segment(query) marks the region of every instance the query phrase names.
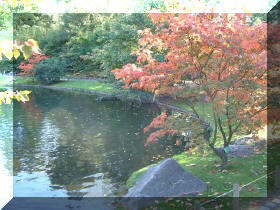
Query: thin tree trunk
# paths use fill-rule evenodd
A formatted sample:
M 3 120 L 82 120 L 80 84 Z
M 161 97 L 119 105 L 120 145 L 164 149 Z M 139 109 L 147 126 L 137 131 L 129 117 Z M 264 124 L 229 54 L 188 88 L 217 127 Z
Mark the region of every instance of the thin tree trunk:
M 222 171 L 224 170 L 228 163 L 228 156 L 226 152 L 222 149 L 212 148 L 214 152 L 221 160 L 222 161 L 221 170 Z

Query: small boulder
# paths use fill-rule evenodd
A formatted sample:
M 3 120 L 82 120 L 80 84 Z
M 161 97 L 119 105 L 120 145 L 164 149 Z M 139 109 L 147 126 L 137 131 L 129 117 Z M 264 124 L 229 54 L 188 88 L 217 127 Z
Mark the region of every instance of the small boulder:
M 185 170 L 178 164 L 176 160 L 172 159 L 166 159 L 158 164 L 149 168 L 144 174 L 142 174 L 133 187 L 129 189 L 128 193 L 124 196 L 123 201 L 124 205 L 129 209 L 137 209 L 140 207 L 144 207 L 143 204 L 152 204 L 155 198 L 182 197 L 191 195 L 195 195 L 203 192 L 208 188 L 206 183 Z

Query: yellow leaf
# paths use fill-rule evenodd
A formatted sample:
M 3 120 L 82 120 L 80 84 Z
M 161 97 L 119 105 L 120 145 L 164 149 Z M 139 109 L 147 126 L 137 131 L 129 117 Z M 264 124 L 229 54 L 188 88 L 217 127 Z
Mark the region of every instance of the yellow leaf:
M 11 98 L 10 97 L 6 97 L 6 99 L 5 103 L 7 104 L 11 104 Z
M 37 41 L 36 41 L 32 39 L 28 39 L 25 43 L 26 45 L 31 47 L 33 52 L 38 53 L 36 54 L 41 54 L 39 46 Z
M 15 95 L 16 100 L 18 101 L 22 100 L 21 99 L 20 95 L 16 94 L 18 95 Z
M 6 56 L 9 60 L 10 59 L 13 57 L 13 51 L 12 53 L 13 48 L 12 41 L 5 39 L 3 40 L 1 40 L 0 43 L 0 55 L 2 55 L 2 54 Z
M 6 50 L 2 53 L 10 60 L 12 59 L 13 55 L 12 51 L 8 50 Z
M 24 91 L 20 91 L 21 94 L 27 95 L 31 93 L 31 91 L 25 90 Z
M 16 60 L 20 55 L 20 53 L 18 49 L 14 49 L 13 51 L 13 55 Z
M 11 6 L 13 8 L 17 7 L 17 0 L 9 0 L 8 2 Z

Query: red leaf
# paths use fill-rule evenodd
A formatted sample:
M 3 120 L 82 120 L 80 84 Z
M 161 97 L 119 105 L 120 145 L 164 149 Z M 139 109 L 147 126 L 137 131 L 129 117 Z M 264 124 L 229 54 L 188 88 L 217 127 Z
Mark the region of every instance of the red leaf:
M 176 145 L 179 146 L 181 145 L 181 142 L 178 138 L 176 141 Z

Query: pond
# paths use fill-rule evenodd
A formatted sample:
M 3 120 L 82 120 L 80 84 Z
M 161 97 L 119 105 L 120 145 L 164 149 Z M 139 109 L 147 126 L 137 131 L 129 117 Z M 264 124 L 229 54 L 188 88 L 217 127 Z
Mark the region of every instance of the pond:
M 13 154 L 14 196 L 25 197 L 106 197 L 123 196 L 126 192 L 125 183 L 132 172 L 143 167 L 179 152 L 179 149 L 168 141 L 164 143 L 159 142 L 147 147 L 144 146 L 147 135 L 143 133 L 143 128 L 149 124 L 154 117 L 158 115 L 159 110 L 149 105 L 137 108 L 129 106 L 121 102 L 98 102 L 94 96 L 40 88 L 30 89 L 32 93 L 29 101 L 25 103 L 14 102 L 13 107 Z M 0 119 L 6 116 L 2 114 Z M 2 129 L 0 133 L 4 134 Z
M 13 184 L 12 175 L 12 167 L 13 147 L 13 143 L 12 145 L 13 137 L 12 139 L 13 133 L 12 127 L 13 119 L 13 110 L 11 105 L 2 105 L 4 104 L 0 105 L 0 173 L 1 181 L 0 200 L 0 207 L 2 207 L 11 199 L 13 194 L 12 189 L 12 182 Z M 4 91 L 4 90 L 0 88 L 0 91 Z

